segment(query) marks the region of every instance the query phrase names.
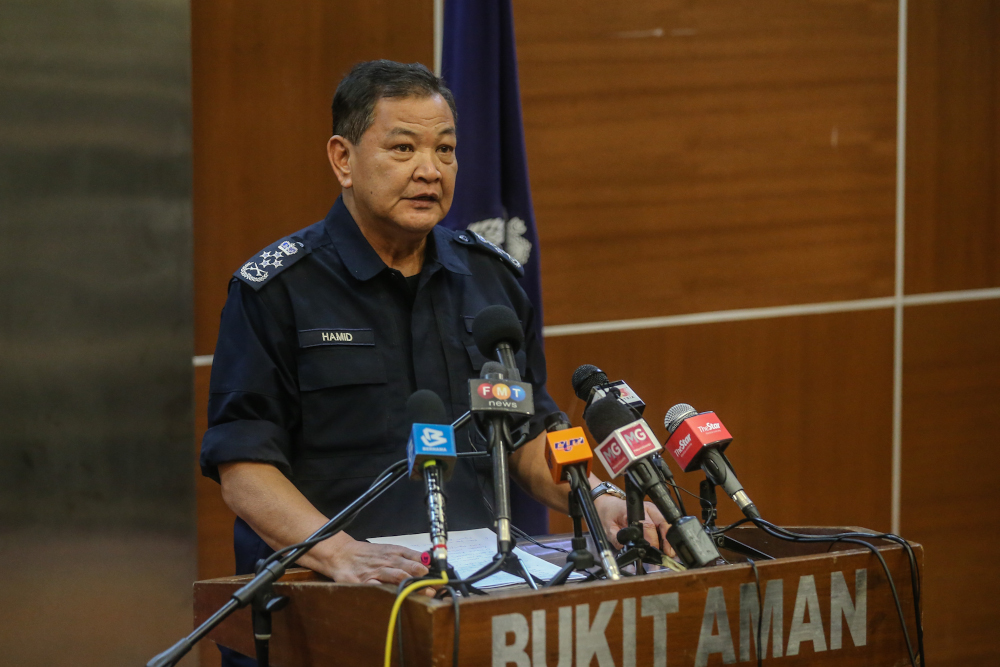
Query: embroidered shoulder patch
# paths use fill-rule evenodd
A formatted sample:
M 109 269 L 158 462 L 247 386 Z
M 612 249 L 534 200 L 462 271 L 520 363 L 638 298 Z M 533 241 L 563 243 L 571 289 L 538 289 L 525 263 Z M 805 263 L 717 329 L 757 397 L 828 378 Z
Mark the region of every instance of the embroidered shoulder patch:
M 302 243 L 290 237 L 276 242 L 267 247 L 244 264 L 234 275 L 256 290 L 258 290 L 273 277 L 305 256 L 311 251 Z
M 488 240 L 475 231 L 466 230 L 458 233 L 455 239 L 460 243 L 473 248 L 477 248 L 490 254 L 494 255 L 510 268 L 516 275 L 520 277 L 524 275 L 524 269 L 522 264 L 502 248 L 496 244 Z

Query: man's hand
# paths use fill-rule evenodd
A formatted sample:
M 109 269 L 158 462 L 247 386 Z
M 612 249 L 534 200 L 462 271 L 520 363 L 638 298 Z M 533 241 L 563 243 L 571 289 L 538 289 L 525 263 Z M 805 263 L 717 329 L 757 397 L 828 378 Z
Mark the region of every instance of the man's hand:
M 601 496 L 594 502 L 602 523 L 612 545 L 617 549 L 621 549 L 622 545 L 617 540 L 617 532 L 628 526 L 627 511 L 625 500 L 606 494 Z M 666 540 L 666 534 L 670 526 L 652 503 L 648 502 L 644 504 L 646 518 L 642 523 L 644 538 L 650 545 L 657 547 L 673 558 L 677 555 Z
M 223 498 L 229 507 L 249 524 L 266 543 L 275 549 L 300 542 L 328 521 L 277 468 L 269 464 L 254 462 L 236 462 L 219 465 Z M 359 542 L 342 532 L 321 542 L 302 556 L 298 563 L 341 583 L 382 583 L 397 584 L 407 578 L 423 576 L 429 571 L 420 561 L 420 553 L 403 547 Z
M 397 584 L 410 577 L 420 577 L 428 574 L 428 569 L 420 561 L 421 553 L 404 547 L 392 545 L 374 544 L 353 540 L 342 540 L 332 548 L 321 550 L 310 564 L 311 568 L 318 571 L 339 583 L 382 583 Z M 320 548 L 322 544 L 314 547 L 314 551 Z

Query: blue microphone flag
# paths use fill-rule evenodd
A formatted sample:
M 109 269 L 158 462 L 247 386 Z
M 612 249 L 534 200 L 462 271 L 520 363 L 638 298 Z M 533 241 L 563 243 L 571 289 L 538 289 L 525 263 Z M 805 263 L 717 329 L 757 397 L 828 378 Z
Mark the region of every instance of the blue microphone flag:
M 444 480 L 450 479 L 457 457 L 454 430 L 451 425 L 413 423 L 407 446 L 408 473 L 411 479 L 419 480 L 423 479 L 423 466 L 426 461 L 433 460 L 442 467 Z

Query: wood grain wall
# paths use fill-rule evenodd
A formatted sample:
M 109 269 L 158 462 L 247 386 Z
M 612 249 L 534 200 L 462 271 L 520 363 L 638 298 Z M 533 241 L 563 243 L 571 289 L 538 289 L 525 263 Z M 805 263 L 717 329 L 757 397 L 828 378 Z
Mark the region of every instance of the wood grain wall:
M 540 237 L 547 325 L 892 296 L 895 285 L 897 2 L 876 0 L 762 0 L 751 4 L 710 0 L 639 0 L 619 6 L 595 0 L 514 1 L 528 157 Z M 680 400 L 718 413 L 737 437 L 729 452 L 745 485 L 766 516 L 781 523 L 852 524 L 889 529 L 892 480 L 893 311 L 885 309 L 547 338 L 550 390 L 567 412 L 579 407 L 568 386 L 571 373 L 580 363 L 593 363 L 630 382 L 650 405 L 646 418 L 661 436 L 664 410 Z M 202 0 L 193 4 L 195 193 L 196 350 L 211 355 L 228 276 L 256 249 L 321 217 L 338 192 L 322 151 L 329 132 L 329 101 L 336 83 L 352 62 L 375 57 L 431 62 L 431 2 L 310 2 L 290 10 L 276 3 Z M 969 451 L 1000 427 L 997 300 L 904 309 L 902 532 L 927 546 L 926 609 L 928 656 L 935 665 L 987 664 L 999 657 L 987 639 L 1000 614 L 985 602 L 996 597 L 1000 584 L 987 563 L 998 542 L 988 527 L 998 521 L 979 495 L 997 481 L 995 457 L 949 471 L 938 434 L 945 423 L 962 432 L 948 451 Z M 1000 0 L 909 0 L 905 285 L 907 294 L 1000 287 Z M 231 572 L 231 517 L 210 481 L 199 485 L 200 576 Z M 198 409 L 203 421 L 208 369 L 197 370 Z M 697 489 L 697 475 L 680 476 L 685 487 Z M 735 519 L 735 510 L 723 501 L 722 520 Z M 553 530 L 569 526 L 554 515 Z

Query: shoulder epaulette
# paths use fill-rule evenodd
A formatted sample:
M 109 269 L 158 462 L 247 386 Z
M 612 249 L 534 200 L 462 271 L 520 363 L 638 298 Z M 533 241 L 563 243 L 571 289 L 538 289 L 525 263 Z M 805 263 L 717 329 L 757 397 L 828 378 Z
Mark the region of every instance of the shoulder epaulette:
M 455 240 L 459 243 L 495 256 L 511 269 L 518 277 L 524 276 L 524 267 L 520 262 L 499 246 L 488 240 L 478 233 L 470 230 L 463 230 L 456 235 Z
M 294 237 L 287 237 L 268 246 L 244 264 L 234 275 L 257 291 L 275 276 L 310 253 L 311 249 Z

